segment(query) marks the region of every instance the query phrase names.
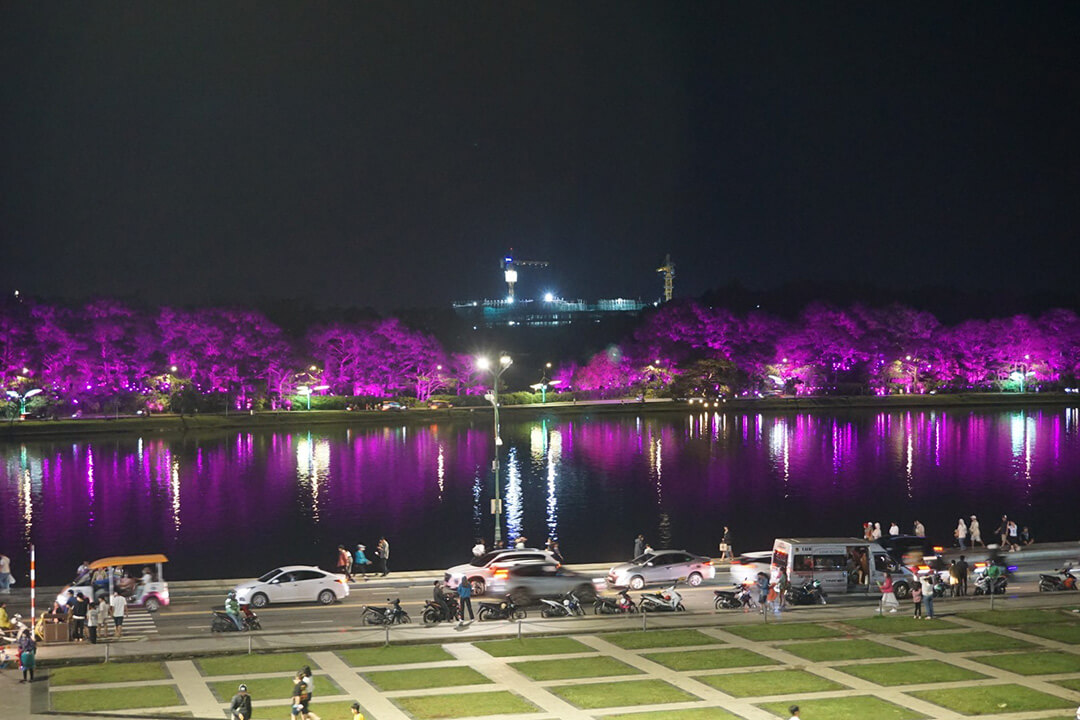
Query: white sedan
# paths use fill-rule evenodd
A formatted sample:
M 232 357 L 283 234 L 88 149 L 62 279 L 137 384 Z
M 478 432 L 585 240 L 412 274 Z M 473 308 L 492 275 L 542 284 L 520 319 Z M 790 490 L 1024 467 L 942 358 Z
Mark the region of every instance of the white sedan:
M 314 566 L 302 566 L 298 565 L 276 568 L 256 579 L 239 584 L 234 589 L 240 604 L 249 604 L 257 609 L 272 603 L 305 602 L 317 602 L 326 606 L 342 600 L 349 595 L 349 587 L 344 576 L 326 571 Z

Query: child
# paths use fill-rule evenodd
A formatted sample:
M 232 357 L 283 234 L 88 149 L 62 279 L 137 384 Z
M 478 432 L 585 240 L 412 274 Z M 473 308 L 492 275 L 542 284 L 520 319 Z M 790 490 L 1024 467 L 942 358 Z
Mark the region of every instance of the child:
M 920 583 L 915 583 L 911 593 L 911 598 L 914 604 L 914 618 L 919 619 L 922 617 L 922 592 Z

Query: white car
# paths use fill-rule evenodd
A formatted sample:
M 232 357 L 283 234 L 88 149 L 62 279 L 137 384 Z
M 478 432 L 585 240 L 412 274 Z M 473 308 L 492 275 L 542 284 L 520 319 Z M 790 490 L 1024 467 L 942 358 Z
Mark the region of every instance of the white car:
M 763 572 L 771 576 L 771 569 L 772 551 L 755 551 L 740 555 L 731 562 L 729 570 L 730 580 L 733 585 L 742 585 L 748 582 L 753 583 L 758 573 Z
M 272 603 L 305 602 L 317 602 L 326 606 L 342 600 L 349 595 L 349 587 L 343 575 L 328 572 L 314 566 L 295 565 L 276 568 L 256 579 L 239 584 L 234 589 L 240 604 L 249 604 L 257 609 Z
M 715 576 L 715 570 L 711 558 L 689 553 L 684 550 L 661 550 L 646 552 L 634 560 L 614 566 L 609 570 L 606 580 L 610 587 L 628 587 L 634 590 L 639 590 L 649 584 L 667 583 L 684 579 L 691 587 L 697 587 L 705 580 L 712 580 Z
M 444 580 L 449 588 L 456 588 L 466 577 L 471 584 L 473 595 L 483 595 L 494 578 L 496 571 L 503 570 L 524 563 L 546 562 L 558 564 L 554 556 L 550 551 L 533 548 L 523 548 L 519 549 L 502 549 L 490 551 L 478 557 L 474 557 L 470 562 L 449 568 L 444 575 Z

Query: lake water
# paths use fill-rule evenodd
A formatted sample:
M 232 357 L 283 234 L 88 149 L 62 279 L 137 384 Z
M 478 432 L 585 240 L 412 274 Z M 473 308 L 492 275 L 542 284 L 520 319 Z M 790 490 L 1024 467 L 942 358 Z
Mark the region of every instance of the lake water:
M 627 556 L 639 531 L 656 547 L 680 547 L 715 556 L 723 524 L 732 526 L 736 551 L 767 549 L 775 536 L 859 535 L 863 521 L 898 522 L 906 533 L 918 517 L 933 538 L 949 539 L 958 518 L 977 514 L 988 537 L 1003 513 L 1030 527 L 1038 540 L 1076 539 L 1080 492 L 1080 416 L 1076 407 L 1027 409 L 758 414 L 672 413 L 517 421 L 504 415 L 502 488 L 507 535 L 525 534 L 534 546 L 556 537 L 568 562 L 604 561 Z M 383 533 L 391 544 L 391 570 L 441 568 L 467 559 L 475 535 L 492 538 L 491 428 L 477 419 L 419 425 L 319 427 L 315 430 L 55 440 L 0 444 L 0 551 L 12 557 L 16 577 L 26 578 L 29 543 L 36 544 L 39 583 L 65 583 L 80 560 L 116 554 L 164 552 L 171 558 L 169 578 L 252 577 L 282 562 L 333 565 L 337 544 L 373 546 Z

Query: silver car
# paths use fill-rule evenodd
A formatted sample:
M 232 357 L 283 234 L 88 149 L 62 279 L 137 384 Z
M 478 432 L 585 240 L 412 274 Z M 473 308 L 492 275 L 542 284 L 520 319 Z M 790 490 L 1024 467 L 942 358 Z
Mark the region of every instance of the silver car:
M 696 587 L 704 581 L 715 577 L 715 569 L 710 558 L 689 553 L 684 550 L 661 550 L 647 552 L 629 562 L 614 566 L 610 569 L 606 579 L 608 584 L 613 587 L 629 587 L 637 591 L 648 584 L 667 583 L 677 580 L 685 579 L 688 584 Z
M 573 571 L 556 563 L 544 562 L 531 562 L 496 571 L 488 587 L 489 592 L 494 595 L 509 595 L 515 604 L 521 606 L 531 604 L 540 598 L 557 598 L 573 591 L 580 602 L 591 602 L 595 600 L 597 592 L 594 580 L 587 576 Z
M 492 580 L 496 572 L 519 564 L 541 562 L 556 562 L 553 554 L 549 551 L 533 548 L 518 548 L 514 549 L 501 549 L 490 551 L 478 557 L 474 557 L 470 562 L 450 567 L 444 574 L 444 580 L 449 588 L 457 588 L 459 584 L 467 579 L 471 583 L 473 595 L 484 595 L 487 591 L 487 586 Z

